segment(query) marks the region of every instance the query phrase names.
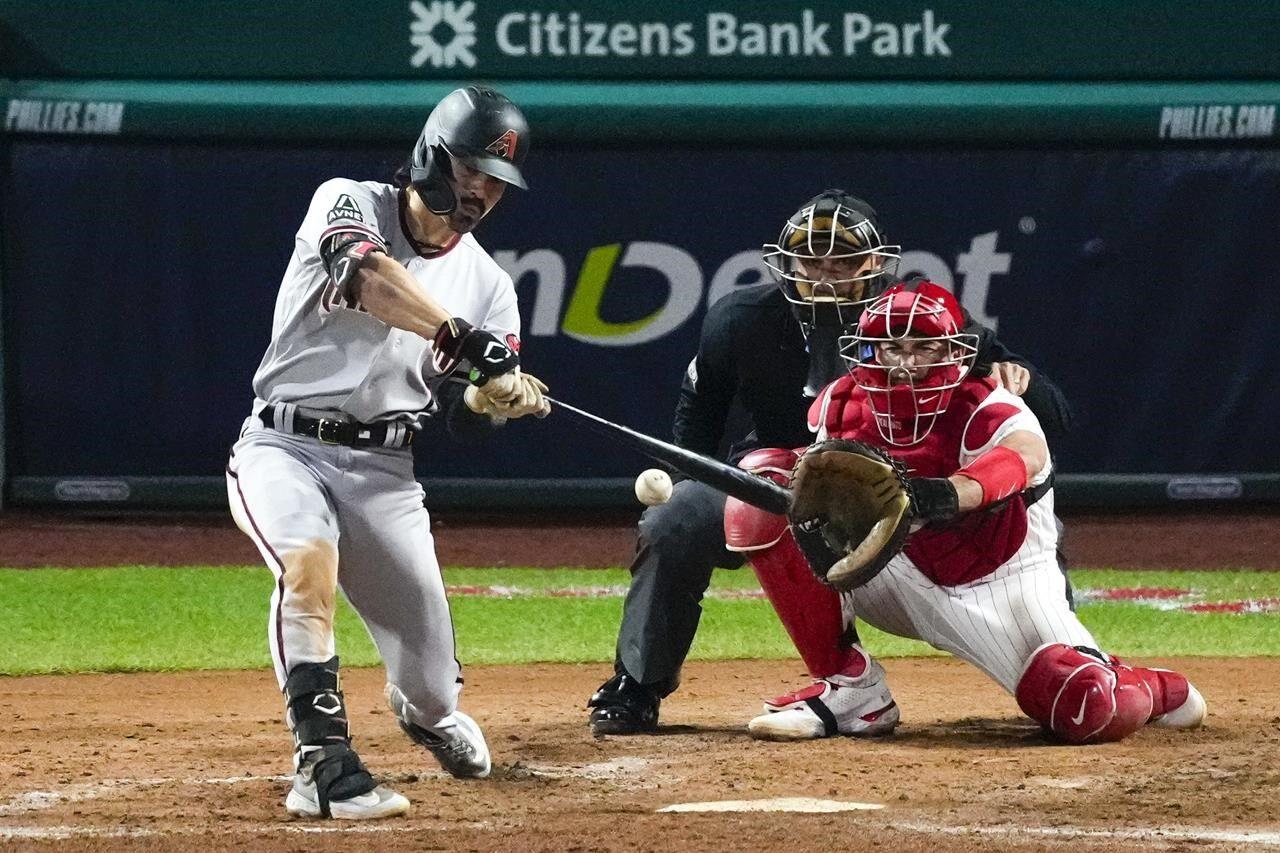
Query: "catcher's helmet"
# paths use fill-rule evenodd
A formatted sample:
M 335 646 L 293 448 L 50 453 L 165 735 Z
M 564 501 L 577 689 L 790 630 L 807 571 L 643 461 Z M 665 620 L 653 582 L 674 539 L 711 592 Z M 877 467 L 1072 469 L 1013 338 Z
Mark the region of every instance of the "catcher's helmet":
M 838 189 L 828 189 L 805 203 L 785 223 L 776 243 L 763 246 L 763 260 L 775 275 L 787 300 L 803 310 L 796 312 L 807 331 L 827 319 L 849 329 L 856 321 L 860 307 L 879 295 L 893 279 L 902 247 L 885 243 L 875 210 L 866 202 Z
M 452 172 L 449 155 L 471 167 L 522 189 L 528 189 L 520 169 L 528 149 L 528 124 L 521 110 L 505 96 L 491 88 L 473 85 L 455 90 L 441 100 L 428 117 L 412 152 L 409 173 L 410 182 L 433 212 L 442 215 L 452 213 L 458 200 L 451 184 Z
M 947 409 L 954 390 L 970 372 L 977 352 L 977 336 L 960 332 L 963 316 L 952 294 L 932 282 L 917 282 L 912 290 L 896 284 L 869 305 L 860 318 L 856 334 L 842 338 L 841 355 L 846 359 L 856 384 L 865 391 L 882 438 L 892 446 L 910 446 L 926 438 L 940 415 Z

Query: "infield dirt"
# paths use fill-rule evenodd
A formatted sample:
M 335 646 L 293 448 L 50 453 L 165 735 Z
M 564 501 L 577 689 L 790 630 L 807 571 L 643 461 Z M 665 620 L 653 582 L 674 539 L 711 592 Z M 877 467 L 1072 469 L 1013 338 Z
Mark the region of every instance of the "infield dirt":
M 0 680 L 0 709 L 10 732 L 0 746 L 0 849 L 314 851 L 391 850 L 857 850 L 885 846 L 896 851 L 1064 849 L 1260 849 L 1280 847 L 1274 797 L 1280 789 L 1280 659 L 1196 659 L 1144 661 L 1181 668 L 1201 687 L 1210 707 L 1207 726 L 1191 733 L 1148 729 L 1119 744 L 1079 748 L 1049 743 L 999 688 L 965 664 L 936 658 L 886 662 L 904 720 L 895 736 L 781 744 L 752 741 L 743 730 L 762 697 L 805 680 L 795 662 L 691 663 L 683 687 L 666 702 L 658 735 L 596 739 L 587 732 L 584 702 L 607 671 L 602 666 L 467 667 L 463 706 L 483 724 L 494 756 L 493 778 L 466 782 L 446 777 L 428 754 L 402 736 L 381 701 L 381 670 L 352 670 L 344 679 L 356 743 L 368 766 L 414 802 L 409 817 L 362 825 L 290 821 L 282 809 L 291 745 L 269 671 L 25 677 Z M 668 814 L 656 810 L 678 803 L 794 797 L 882 804 L 883 810 L 824 814 Z
M 664 703 L 658 735 L 596 739 L 587 732 L 585 700 L 608 673 L 608 666 L 467 667 L 463 704 L 486 730 L 495 761 L 492 779 L 464 782 L 445 777 L 429 755 L 402 736 L 381 700 L 382 672 L 376 669 L 348 670 L 344 679 L 356 745 L 371 769 L 414 802 L 409 817 L 359 825 L 287 820 L 283 810 L 291 745 L 270 671 L 0 678 L 0 712 L 9 733 L 0 743 L 0 849 L 289 851 L 418 850 L 608 851 L 805 850 L 1027 850 L 1280 849 L 1280 659 L 1139 660 L 1183 670 L 1209 702 L 1207 725 L 1193 733 L 1146 729 L 1123 743 L 1080 748 L 1051 744 L 996 685 L 965 664 L 943 659 L 900 659 L 885 662 L 904 722 L 891 738 L 780 744 L 753 742 L 744 730 L 763 698 L 806 681 L 798 661 L 689 663 L 682 688 Z M 256 563 L 249 543 L 223 519 L 74 519 L 9 514 L 0 519 L 0 566 Z M 1213 516 L 1068 519 L 1069 549 L 1078 564 L 1124 568 L 1279 567 L 1276 516 L 1245 514 L 1227 523 Z M 522 526 L 445 519 L 436 524 L 445 565 L 624 565 L 633 547 L 630 523 Z M 800 797 L 881 805 L 883 809 L 826 814 L 670 814 L 657 809 L 680 803 Z

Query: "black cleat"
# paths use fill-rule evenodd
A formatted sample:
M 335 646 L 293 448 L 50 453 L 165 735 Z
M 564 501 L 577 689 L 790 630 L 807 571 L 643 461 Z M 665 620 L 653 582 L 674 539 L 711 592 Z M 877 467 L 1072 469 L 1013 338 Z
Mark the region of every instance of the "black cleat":
M 589 725 L 593 735 L 628 735 L 656 731 L 660 698 L 649 688 L 641 684 L 625 672 L 615 676 L 603 684 L 593 695 L 587 704 L 591 709 Z

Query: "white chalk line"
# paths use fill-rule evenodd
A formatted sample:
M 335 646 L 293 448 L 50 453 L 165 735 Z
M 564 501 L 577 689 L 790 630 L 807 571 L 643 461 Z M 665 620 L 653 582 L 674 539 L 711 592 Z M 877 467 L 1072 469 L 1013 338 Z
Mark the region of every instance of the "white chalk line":
M 50 809 L 60 804 L 79 802 L 100 798 L 122 789 L 156 787 L 170 784 L 187 785 L 228 785 L 261 781 L 278 782 L 290 780 L 293 776 L 259 776 L 247 775 L 221 778 L 196 778 L 182 779 L 164 778 L 118 779 L 76 784 L 59 791 L 30 791 L 19 794 L 8 801 L 0 804 L 0 816 L 12 815 Z
M 1268 831 L 1215 829 L 1207 827 L 1160 826 L 1122 829 L 1092 829 L 1083 827 L 1063 826 L 1002 825 L 996 826 L 946 825 L 922 822 L 896 822 L 888 824 L 888 828 L 931 834 L 1005 836 L 1093 838 L 1110 841 L 1166 841 L 1209 842 L 1280 846 L 1280 832 Z
M 355 833 L 378 834 L 409 832 L 418 833 L 430 830 L 455 830 L 460 827 L 485 830 L 493 828 L 491 824 L 484 822 L 435 821 L 425 824 L 419 820 L 412 823 L 365 823 L 349 821 L 332 821 L 316 825 L 286 823 L 263 825 L 244 825 L 222 830 L 219 835 L 323 834 L 340 833 L 347 835 Z M 211 831 L 208 826 L 174 827 L 163 829 L 117 827 L 59 826 L 0 826 L 0 840 L 24 839 L 29 840 L 67 840 L 75 838 L 134 838 L 188 836 L 193 835 L 208 836 Z
M 1102 841 L 1184 842 L 1242 844 L 1260 846 L 1280 846 L 1280 832 L 1169 826 L 1108 830 L 1081 827 L 1013 825 L 995 826 L 950 825 L 916 821 L 879 824 L 882 828 L 926 834 L 998 836 L 1004 837 L 1096 839 Z M 68 826 L 0 826 L 0 839 L 51 840 L 66 840 L 74 838 L 130 838 L 199 835 L 208 835 L 208 827 L 175 827 L 162 830 L 145 828 Z M 363 833 L 371 834 L 420 833 L 429 827 L 411 819 L 405 822 L 371 824 L 350 822 L 336 822 L 317 825 L 292 824 L 288 823 L 237 827 L 224 833 L 230 835 Z M 488 823 L 440 821 L 437 826 L 442 829 L 463 827 L 482 830 L 494 828 Z

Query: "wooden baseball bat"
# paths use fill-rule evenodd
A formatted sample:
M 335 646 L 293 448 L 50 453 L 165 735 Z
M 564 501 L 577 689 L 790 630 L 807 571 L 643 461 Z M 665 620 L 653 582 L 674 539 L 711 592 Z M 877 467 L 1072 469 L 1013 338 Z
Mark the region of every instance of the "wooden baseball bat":
M 594 430 L 682 473 L 693 479 L 758 508 L 777 514 L 785 514 L 790 506 L 791 496 L 789 490 L 771 481 L 736 467 L 646 435 L 545 395 L 544 400 L 552 404 L 552 411 L 561 410 L 581 421 Z

